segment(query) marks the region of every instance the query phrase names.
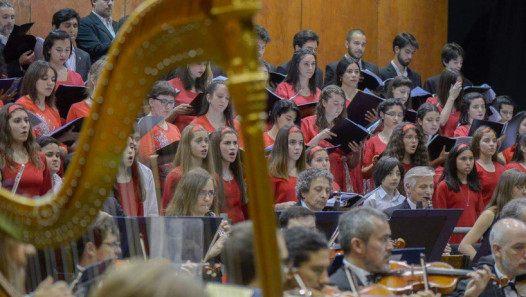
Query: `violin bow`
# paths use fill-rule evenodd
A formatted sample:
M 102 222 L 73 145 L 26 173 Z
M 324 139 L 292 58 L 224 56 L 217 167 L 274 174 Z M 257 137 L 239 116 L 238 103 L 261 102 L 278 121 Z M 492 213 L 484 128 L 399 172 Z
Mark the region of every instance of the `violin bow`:
M 334 245 L 336 240 L 339 235 L 339 230 L 338 225 L 335 230 L 332 234 L 330 239 L 328 243 L 329 248 L 330 248 Z
M 305 294 L 305 296 L 309 296 L 310 291 L 306 286 L 302 279 L 296 271 L 294 271 L 293 274 L 293 276 L 295 280 L 299 286 L 302 291 L 304 292 L 303 294 L 300 292 L 301 295 Z
M 361 297 L 359 291 L 357 290 L 357 286 L 355 282 L 355 280 L 351 274 L 348 266 L 345 266 L 344 269 L 347 279 L 350 285 L 352 291 L 357 297 Z
M 422 252 L 420 255 L 420 265 L 421 263 L 423 273 L 424 283 L 425 292 L 429 292 L 429 288 L 428 277 L 426 266 L 425 256 Z

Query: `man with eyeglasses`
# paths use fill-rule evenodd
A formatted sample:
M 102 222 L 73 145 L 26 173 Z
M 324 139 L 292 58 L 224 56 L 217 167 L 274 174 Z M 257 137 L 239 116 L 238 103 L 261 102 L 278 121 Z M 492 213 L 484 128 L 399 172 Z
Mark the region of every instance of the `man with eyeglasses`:
M 149 94 L 147 95 L 150 111 L 143 120 L 148 120 L 148 116 L 158 117 L 162 118 L 151 130 L 140 139 L 138 152 L 140 162 L 151 167 L 150 156 L 158 150 L 180 140 L 181 134 L 178 128 L 165 120 L 172 112 L 175 107 L 175 98 L 177 95 L 175 88 L 169 83 L 165 81 L 158 81 L 153 86 Z M 158 164 L 160 183 L 164 186 L 164 180 L 171 170 L 171 162 L 164 164 Z

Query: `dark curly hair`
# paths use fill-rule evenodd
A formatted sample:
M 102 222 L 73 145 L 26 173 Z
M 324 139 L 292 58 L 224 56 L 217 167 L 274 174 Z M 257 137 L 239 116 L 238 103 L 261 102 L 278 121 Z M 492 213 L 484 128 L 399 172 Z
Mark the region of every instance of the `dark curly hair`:
M 405 153 L 405 146 L 403 142 L 403 138 L 406 133 L 411 130 L 416 131 L 418 138 L 418 144 L 415 153 L 411 155 L 411 163 L 414 166 L 429 166 L 429 155 L 427 149 L 425 145 L 425 135 L 419 126 L 408 122 L 402 122 L 394 128 L 388 144 L 383 156 L 390 156 L 396 158 L 402 163 Z

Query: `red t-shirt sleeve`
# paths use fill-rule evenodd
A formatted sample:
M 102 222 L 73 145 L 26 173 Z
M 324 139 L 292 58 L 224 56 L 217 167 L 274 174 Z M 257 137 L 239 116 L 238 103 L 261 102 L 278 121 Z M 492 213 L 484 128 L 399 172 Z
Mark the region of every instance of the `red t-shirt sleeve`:
M 181 179 L 181 175 L 180 168 L 176 167 L 177 168 L 173 169 L 167 177 L 163 188 L 164 190 L 162 197 L 161 205 L 162 205 L 161 213 L 164 215 L 165 211 L 167 207 L 171 201 L 175 193 L 178 183 Z
M 469 133 L 470 127 L 466 125 L 462 125 L 462 126 L 457 127 L 454 132 L 453 137 L 467 137 Z
M 438 209 L 443 208 L 443 209 L 448 208 L 447 201 L 449 189 L 445 181 L 441 181 L 438 186 L 436 191 L 435 200 L 433 203 L 433 207 Z

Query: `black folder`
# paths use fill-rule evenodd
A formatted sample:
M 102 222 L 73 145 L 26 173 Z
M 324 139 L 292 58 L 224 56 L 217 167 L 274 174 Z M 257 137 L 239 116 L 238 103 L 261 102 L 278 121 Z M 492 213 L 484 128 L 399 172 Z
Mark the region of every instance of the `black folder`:
M 159 164 L 163 164 L 170 163 L 174 161 L 174 158 L 178 148 L 179 142 L 180 141 L 175 141 L 161 148 L 154 153 L 158 155 L 157 163 Z
M 476 130 L 482 126 L 486 126 L 492 129 L 496 132 L 497 138 L 499 138 L 503 132 L 504 124 L 502 123 L 483 120 L 474 119 L 471 126 L 469 131 L 468 136 L 473 136 Z
M 363 90 L 367 89 L 376 91 L 380 90 L 384 88 L 384 82 L 381 78 L 371 71 L 367 69 L 360 70 L 361 74 L 361 78 L 358 84 L 358 89 Z
M 310 116 L 315 114 L 316 107 L 318 102 L 309 102 L 311 103 L 300 104 L 302 105 L 297 105 L 300 111 L 300 117 L 303 118 Z
M 430 141 L 426 144 L 428 149 L 429 155 L 431 160 L 434 160 L 438 158 L 444 146 L 446 147 L 446 152 L 449 152 L 454 146 L 462 143 L 471 145 L 472 137 L 446 137 L 438 134 L 433 136 Z
M 191 113 L 190 116 L 196 116 L 200 113 L 202 108 L 203 108 L 203 102 L 205 99 L 205 93 L 199 93 L 192 101 L 190 104 L 193 109 L 192 115 Z
M 350 120 L 364 127 L 370 124 L 365 118 L 366 111 L 376 110 L 379 104 L 385 100 L 377 96 L 360 91 L 359 90 L 347 108 L 347 113 Z
M 409 109 L 405 109 L 404 114 L 404 120 L 407 122 L 416 123 L 417 121 L 417 114 L 415 110 Z
M 268 73 L 269 77 L 269 83 L 272 84 L 278 85 L 285 80 L 286 76 L 286 75 L 280 73 L 274 72 L 270 72 Z
M 80 132 L 81 130 L 84 118 L 78 118 L 64 125 L 63 126 L 47 135 L 45 136 L 50 136 L 56 139 L 60 138 L 62 136 L 67 132 L 73 127 L 73 132 Z
M 518 132 L 520 124 L 525 117 L 524 116 L 524 111 L 517 113 L 511 120 L 510 120 L 506 123 L 505 124 L 505 128 L 504 126 L 503 132 L 506 136 L 500 148 L 500 152 L 516 144 L 516 141 L 518 136 Z
M 336 137 L 329 138 L 327 141 L 334 145 L 340 145 L 339 149 L 340 148 L 343 152 L 348 153 L 350 152 L 350 148 L 348 146 L 349 143 L 353 141 L 358 144 L 367 137 L 370 133 L 363 126 L 359 125 L 348 119 L 343 119 L 331 129 L 332 133 L 336 134 Z
M 432 94 L 417 86 L 418 87 L 413 88 L 410 93 L 410 97 L 412 101 L 412 107 L 414 110 L 418 110 L 418 109 L 422 104 L 426 102 L 427 98 L 434 96 Z
M 6 64 L 19 59 L 20 56 L 27 51 L 34 50 L 36 42 L 36 37 L 32 35 L 26 35 L 33 24 L 34 23 L 27 23 L 20 26 L 15 25 L 4 48 L 4 57 Z
M 60 117 L 64 119 L 67 118 L 68 113 L 72 105 L 81 101 L 87 98 L 88 96 L 87 88 L 83 86 L 69 85 L 60 85 L 57 89 L 55 93 L 56 100 L 56 104 L 59 111 Z
M 333 208 L 338 208 L 343 207 L 348 208 L 360 205 L 365 199 L 362 195 L 356 193 L 340 192 L 333 192 L 330 198 L 327 200 L 326 207 Z M 338 202 L 336 198 L 338 196 L 340 197 L 339 202 L 339 206 L 338 204 L 337 206 Z
M 0 79 L 0 89 L 4 91 L 4 93 L 9 91 L 11 89 L 13 90 L 18 89 L 19 84 L 21 80 L 21 78 L 8 78 L 4 79 Z

